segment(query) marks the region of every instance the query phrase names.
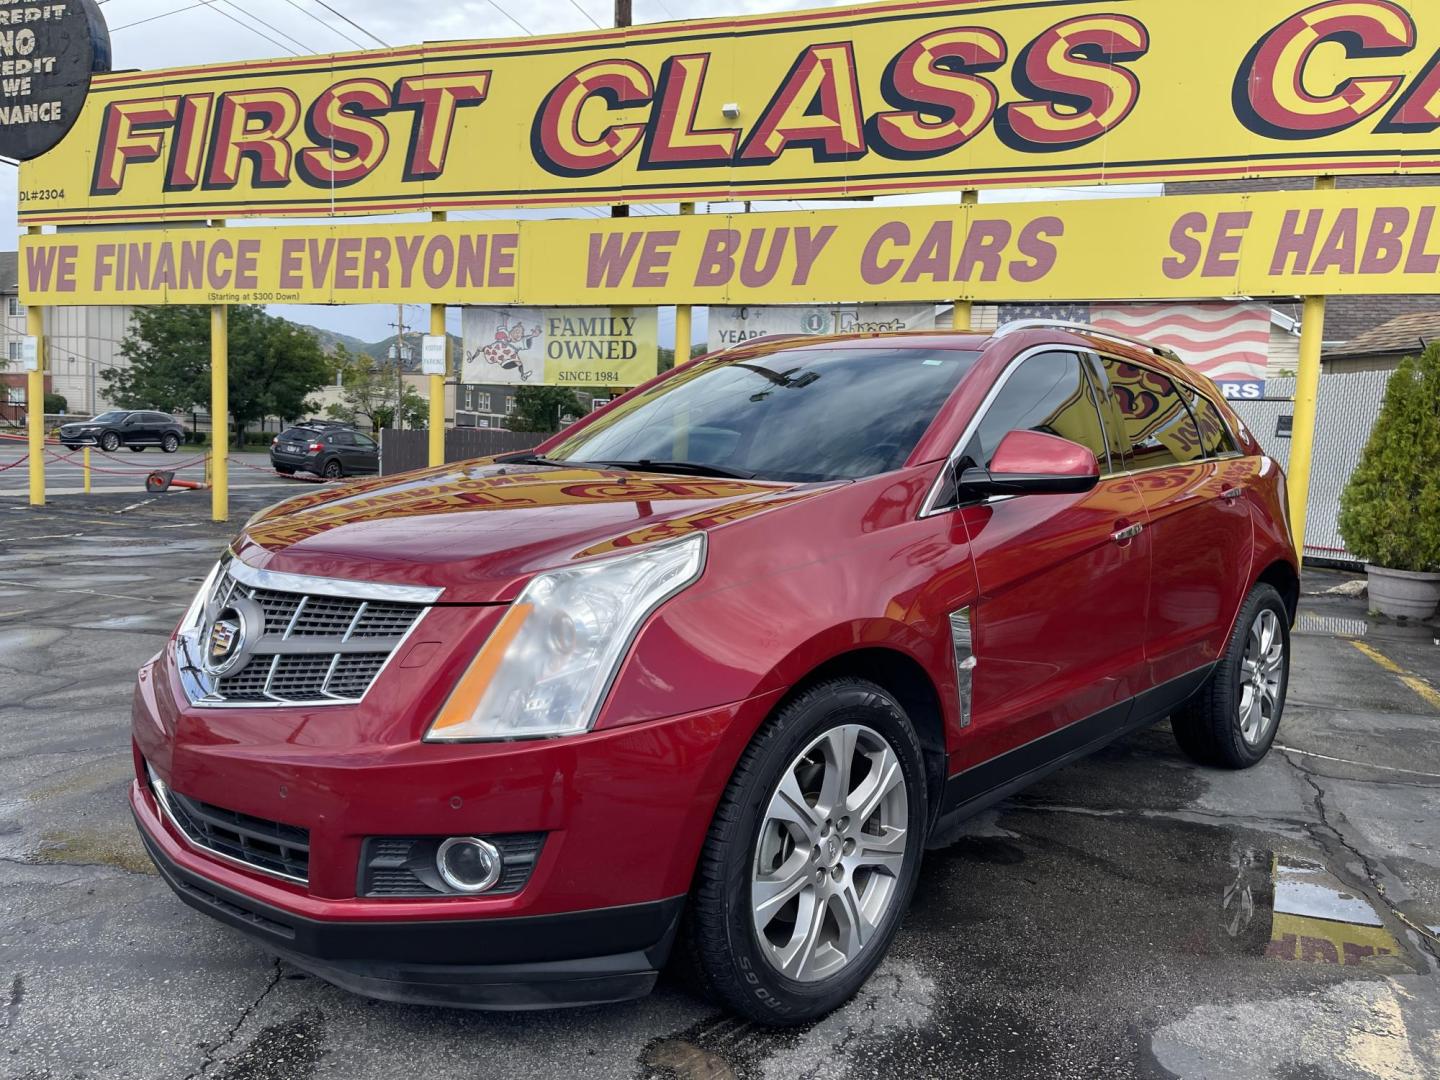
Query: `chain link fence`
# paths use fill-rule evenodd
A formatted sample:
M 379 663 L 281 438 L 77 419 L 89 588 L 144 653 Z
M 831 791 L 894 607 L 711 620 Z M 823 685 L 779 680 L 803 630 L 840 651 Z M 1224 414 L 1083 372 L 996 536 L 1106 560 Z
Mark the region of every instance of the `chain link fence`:
M 1346 547 L 1338 529 L 1340 497 L 1358 463 L 1382 407 L 1391 371 L 1359 371 L 1321 374 L 1306 531 L 1305 557 L 1347 563 L 1359 563 Z M 1267 398 L 1259 401 L 1230 401 L 1267 453 L 1288 470 L 1295 383 L 1294 378 L 1272 378 L 1266 385 Z

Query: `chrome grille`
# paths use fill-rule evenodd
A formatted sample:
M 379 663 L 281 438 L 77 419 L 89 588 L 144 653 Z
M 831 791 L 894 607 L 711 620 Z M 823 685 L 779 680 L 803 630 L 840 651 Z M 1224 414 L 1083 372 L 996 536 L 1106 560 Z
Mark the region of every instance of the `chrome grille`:
M 192 620 L 177 637 L 177 660 L 190 702 L 201 705 L 305 705 L 357 703 L 362 697 L 441 590 L 337 580 L 257 570 L 231 557 L 218 567 Z M 217 622 L 227 623 L 238 643 L 218 659 L 211 652 Z

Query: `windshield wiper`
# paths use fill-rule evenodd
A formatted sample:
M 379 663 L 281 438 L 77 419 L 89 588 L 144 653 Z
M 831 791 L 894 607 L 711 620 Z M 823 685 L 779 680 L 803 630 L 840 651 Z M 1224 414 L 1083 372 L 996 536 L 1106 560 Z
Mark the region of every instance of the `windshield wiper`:
M 517 464 L 538 465 L 556 467 L 573 467 L 578 464 L 585 464 L 562 460 L 552 459 L 540 455 L 524 454 L 502 456 L 494 459 L 497 464 Z
M 704 463 L 680 461 L 664 461 L 647 459 L 635 460 L 610 460 L 587 462 L 585 464 L 624 468 L 637 471 L 658 472 L 737 479 L 753 479 L 757 473 L 741 471 Z

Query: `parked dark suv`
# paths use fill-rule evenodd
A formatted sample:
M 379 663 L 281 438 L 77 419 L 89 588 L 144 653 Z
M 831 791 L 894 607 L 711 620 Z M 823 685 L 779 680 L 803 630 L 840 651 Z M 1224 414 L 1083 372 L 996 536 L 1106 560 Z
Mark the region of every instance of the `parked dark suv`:
M 97 445 L 102 451 L 113 452 L 124 446 L 135 452 L 139 452 L 150 446 L 157 446 L 167 453 L 174 453 L 184 440 L 185 429 L 172 415 L 157 411 L 131 410 L 111 410 L 98 415 L 91 419 L 62 425 L 59 430 L 60 441 L 68 449 L 75 449 L 85 445 Z
M 374 439 L 348 425 L 321 421 L 310 421 L 287 429 L 273 440 L 269 452 L 272 465 L 278 473 L 289 475 L 302 471 L 333 479 L 351 475 L 377 473 L 379 469 L 379 448 Z
M 150 855 L 179 897 L 302 968 L 353 990 L 392 1000 L 496 1008 L 589 1004 L 643 995 L 672 955 L 714 1001 L 762 1023 L 800 1024 L 842 1004 L 880 963 L 906 911 L 926 848 L 947 844 L 967 817 L 1126 733 L 1167 718 L 1184 753 L 1210 767 L 1248 768 L 1265 757 L 1281 725 L 1299 580 L 1283 475 L 1212 383 L 1166 351 L 1080 327 L 1015 323 L 991 335 L 942 332 L 757 341 L 677 367 L 527 451 L 312 491 L 254 516 L 219 559 L 167 646 L 141 669 L 133 705 L 133 809 Z

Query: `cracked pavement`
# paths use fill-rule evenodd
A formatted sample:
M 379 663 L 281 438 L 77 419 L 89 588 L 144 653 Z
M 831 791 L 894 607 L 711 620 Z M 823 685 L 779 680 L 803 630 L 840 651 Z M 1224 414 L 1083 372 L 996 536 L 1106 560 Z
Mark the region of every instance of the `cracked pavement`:
M 1281 746 L 1245 774 L 1200 769 L 1181 756 L 1163 724 L 1062 771 L 976 819 L 957 843 L 928 857 L 912 909 L 890 957 L 851 1005 L 809 1028 L 773 1033 L 723 1015 L 667 980 L 650 999 L 618 1006 L 549 1013 L 484 1014 L 393 1005 L 355 997 L 279 963 L 245 939 L 183 906 L 151 871 L 123 801 L 131 770 L 127 713 L 134 670 L 159 647 L 231 530 L 208 524 L 204 495 L 178 494 L 142 505 L 121 494 L 65 499 L 38 513 L 0 498 L 0 716 L 6 735 L 0 813 L 0 1077 L 288 1080 L 309 1077 L 611 1077 L 644 1080 L 807 1077 L 1193 1077 L 1208 1080 L 1399 1080 L 1440 1077 L 1440 719 L 1434 704 L 1351 643 L 1358 636 L 1410 676 L 1440 685 L 1437 631 L 1367 621 L 1363 601 L 1327 592 L 1343 575 L 1308 573 Z M 236 492 L 237 521 L 275 493 Z

